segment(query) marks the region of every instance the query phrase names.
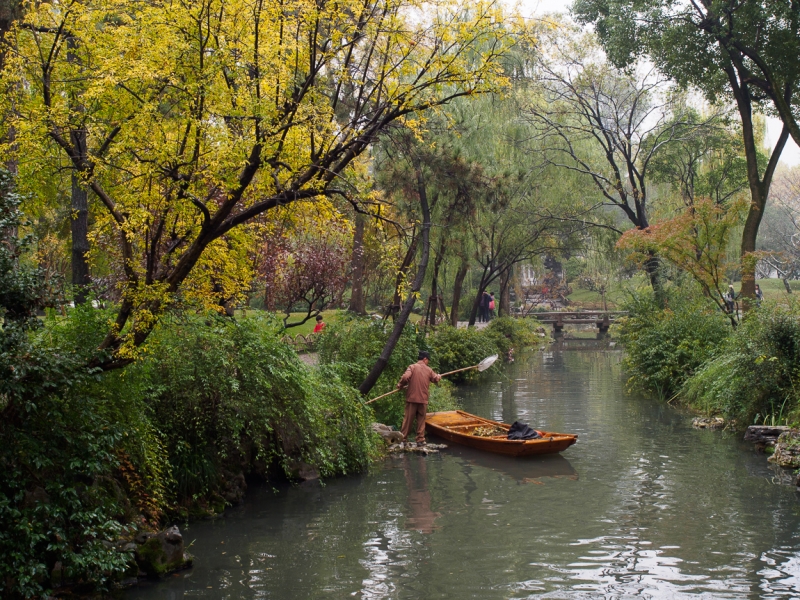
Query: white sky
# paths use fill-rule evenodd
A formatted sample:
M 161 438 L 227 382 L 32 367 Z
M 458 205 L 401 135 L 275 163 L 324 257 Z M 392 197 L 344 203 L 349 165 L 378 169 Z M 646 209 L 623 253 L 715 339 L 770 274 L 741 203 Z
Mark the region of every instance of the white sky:
M 781 162 L 788 166 L 792 167 L 800 164 L 800 149 L 790 137 L 786 144 L 781 156 Z M 767 131 L 766 140 L 770 147 L 773 148 L 781 131 L 781 123 L 779 119 L 770 117 L 767 120 Z
M 571 4 L 571 0 L 519 0 L 515 2 L 511 0 L 505 0 L 508 5 L 518 5 L 523 16 L 537 17 L 549 13 L 566 13 Z M 800 164 L 800 149 L 790 137 L 781 155 L 781 162 L 788 166 L 795 166 Z M 781 130 L 781 125 L 778 119 L 769 117 L 767 121 L 767 142 L 770 148 L 774 147 Z
M 519 0 L 519 6 L 524 15 L 530 15 L 532 16 L 555 12 L 566 12 L 571 4 L 571 0 Z M 506 0 L 509 6 L 515 2 Z

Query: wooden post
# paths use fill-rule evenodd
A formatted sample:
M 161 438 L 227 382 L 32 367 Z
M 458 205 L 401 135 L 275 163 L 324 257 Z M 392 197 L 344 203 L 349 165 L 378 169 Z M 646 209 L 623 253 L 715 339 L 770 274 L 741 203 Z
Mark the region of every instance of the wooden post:
M 554 334 L 554 338 L 559 338 L 563 336 L 563 331 L 564 325 L 563 321 L 563 317 L 560 313 L 556 318 L 553 324 Z

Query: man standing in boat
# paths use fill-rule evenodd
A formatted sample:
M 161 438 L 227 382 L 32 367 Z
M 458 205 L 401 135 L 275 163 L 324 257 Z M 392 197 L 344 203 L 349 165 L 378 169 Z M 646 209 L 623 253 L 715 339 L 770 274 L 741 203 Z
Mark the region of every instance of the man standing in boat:
M 404 445 L 411 431 L 412 423 L 416 418 L 416 441 L 418 446 L 425 446 L 425 425 L 430 383 L 438 383 L 442 376 L 436 373 L 428 366 L 429 360 L 429 352 L 419 351 L 418 362 L 409 366 L 398 383 L 397 388 L 406 388 L 406 399 L 404 419 L 401 429 Z

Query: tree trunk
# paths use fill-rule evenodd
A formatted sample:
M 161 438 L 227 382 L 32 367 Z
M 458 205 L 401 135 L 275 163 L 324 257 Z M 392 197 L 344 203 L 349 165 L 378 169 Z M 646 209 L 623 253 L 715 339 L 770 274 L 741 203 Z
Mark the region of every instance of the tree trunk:
M 86 302 L 87 287 L 90 282 L 88 261 L 85 255 L 89 252 L 88 233 L 88 191 L 82 187 L 78 174 L 79 165 L 84 165 L 88 159 L 87 138 L 87 130 L 81 126 L 70 131 L 70 141 L 78 156 L 78 165 L 74 165 L 71 176 L 71 240 L 72 250 L 71 254 L 72 270 L 73 300 L 76 305 Z M 68 49 L 67 60 L 71 63 L 78 63 L 78 59 L 75 53 L 77 41 L 70 33 L 67 37 L 67 45 Z M 81 115 L 84 111 L 79 98 L 71 96 L 70 103 L 73 109 Z
M 440 241 L 438 251 L 435 259 L 431 287 L 431 294 L 429 300 L 429 312 L 426 324 L 435 325 L 437 312 L 439 303 L 438 294 L 438 278 L 440 267 L 444 257 L 444 248 L 446 240 L 446 237 L 443 233 Z
M 468 327 L 474 326 L 477 316 L 483 294 L 491 283 L 495 280 L 498 275 L 498 271 L 490 262 L 489 265 L 484 268 L 473 305 L 469 320 Z
M 359 387 L 360 393 L 366 395 L 373 387 L 384 370 L 401 335 L 416 301 L 416 293 L 421 289 L 427 268 L 430 251 L 430 237 L 431 219 L 424 179 L 420 164 L 416 162 L 415 167 L 423 220 L 421 233 L 422 249 L 417 273 L 410 291 L 401 311 L 395 320 L 392 331 L 378 359 L 365 379 Z
M 348 310 L 355 313 L 362 315 L 366 313 L 365 307 L 366 303 L 363 289 L 364 271 L 364 252 L 363 243 L 366 217 L 360 213 L 356 213 L 355 220 L 355 228 L 353 242 L 353 250 L 351 262 L 352 282 L 352 290 Z
M 14 24 L 14 22 L 22 17 L 23 9 L 22 0 L 0 0 L 0 71 L 4 68 L 6 55 L 7 51 L 13 47 L 9 44 L 5 43 L 5 36 L 10 31 Z
M 789 278 L 783 278 L 782 280 L 785 288 L 788 294 L 791 294 L 792 292 L 788 279 Z
M 510 299 L 510 285 L 513 275 L 513 264 L 501 275 L 500 284 L 500 294 L 498 316 L 511 316 Z
M 392 303 L 386 314 L 394 317 L 396 310 L 400 307 L 401 301 L 401 287 L 406 275 L 416 253 L 419 241 L 419 237 L 415 229 L 412 233 L 412 241 L 405 255 L 402 263 L 396 277 L 395 286 Z
M 468 323 L 468 327 L 473 327 L 477 319 L 483 292 L 484 292 L 486 288 L 481 285 L 479 288 L 472 306 Z
M 657 254 L 651 250 L 644 266 L 653 290 L 657 305 L 661 308 L 665 308 L 666 304 L 660 270 L 661 268 L 661 263 Z
M 88 195 L 87 190 L 81 187 L 80 182 L 74 169 L 71 178 L 71 263 L 73 294 L 73 300 L 76 305 L 85 303 L 87 298 L 87 287 L 90 283 L 89 265 L 87 255 L 89 250 L 88 233 Z
M 759 172 L 759 153 L 755 137 L 752 115 L 752 98 L 746 82 L 741 86 L 740 81 L 746 81 L 750 74 L 738 72 L 732 63 L 726 70 L 742 125 L 742 135 L 746 160 L 746 168 L 751 198 L 750 207 L 742 234 L 741 253 L 742 284 L 740 294 L 743 299 L 755 298 L 755 270 L 756 262 L 751 255 L 755 251 L 757 234 L 766 204 L 773 174 L 789 134 L 788 127 L 784 126 L 775 147 L 770 155 L 762 177 Z
M 21 0 L 0 0 L 0 73 L 4 69 L 6 58 L 6 53 L 13 47 L 4 39 L 14 24 L 22 15 L 22 4 Z M 15 177 L 18 175 L 18 163 L 16 158 L 5 158 L 5 168 Z M 0 136 L 0 142 L 7 142 L 13 149 L 16 135 L 15 127 L 9 126 L 4 139 Z
M 459 308 L 463 283 L 469 268 L 469 262 L 467 258 L 462 256 L 460 265 L 456 275 L 453 290 L 453 298 L 450 318 L 452 327 L 457 327 L 458 324 Z
M 494 280 L 489 269 L 485 268 L 481 278 L 469 318 L 468 327 L 471 327 L 475 325 L 476 320 L 482 299 L 483 294 L 491 281 Z
M 756 240 L 766 201 L 766 197 L 762 195 L 761 185 L 751 186 L 751 202 L 743 229 L 741 241 L 741 286 L 740 295 L 742 300 L 755 297 L 755 271 L 756 261 L 752 259 L 752 254 L 756 249 Z

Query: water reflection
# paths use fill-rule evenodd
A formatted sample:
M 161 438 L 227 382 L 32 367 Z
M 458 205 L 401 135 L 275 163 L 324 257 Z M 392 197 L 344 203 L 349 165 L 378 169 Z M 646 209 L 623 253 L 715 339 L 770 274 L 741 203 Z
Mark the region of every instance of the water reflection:
M 402 458 L 404 475 L 408 491 L 409 514 L 405 525 L 406 529 L 416 530 L 422 533 L 432 533 L 435 528 L 434 522 L 441 514 L 431 510 L 431 495 L 428 487 L 427 456 L 405 454 Z M 415 463 L 412 468 L 411 462 Z
M 500 473 L 521 483 L 541 483 L 543 478 L 563 478 L 578 481 L 578 473 L 564 456 L 559 454 L 518 458 L 489 453 L 453 444 L 444 452 L 451 456 L 457 457 L 466 463 Z
M 762 597 L 800 597 L 800 553 L 790 548 L 782 548 L 770 552 L 766 552 L 761 555 L 760 560 L 766 566 L 759 571 L 759 575 L 763 578 L 760 585 Z

